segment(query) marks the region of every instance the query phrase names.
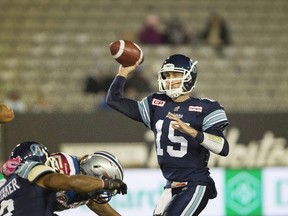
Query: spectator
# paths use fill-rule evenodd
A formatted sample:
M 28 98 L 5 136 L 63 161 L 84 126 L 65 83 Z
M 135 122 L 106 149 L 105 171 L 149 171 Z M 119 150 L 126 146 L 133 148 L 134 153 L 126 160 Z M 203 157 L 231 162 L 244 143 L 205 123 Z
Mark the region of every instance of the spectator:
M 205 43 L 213 47 L 217 53 L 217 54 L 222 55 L 223 53 L 223 47 L 231 44 L 230 32 L 227 24 L 223 17 L 216 13 L 212 13 L 214 14 L 211 14 L 203 31 L 201 33 L 200 31 L 199 39 L 203 41 Z
M 111 68 L 109 73 L 108 75 L 107 73 L 106 75 L 102 69 L 103 68 L 96 68 L 96 71 L 91 72 L 87 77 L 85 81 L 85 85 L 84 92 L 88 94 L 96 94 L 101 92 L 105 92 L 106 93 L 109 87 L 111 82 L 112 82 L 114 77 L 109 74 L 112 73 L 114 72 L 114 68 Z
M 148 81 L 144 75 L 143 67 L 139 66 L 131 76 L 127 79 L 127 83 L 125 87 L 125 93 L 126 97 L 128 95 L 133 96 L 131 97 L 135 99 L 139 98 L 138 99 L 142 98 L 143 95 L 145 95 L 151 91 L 152 89 L 150 82 Z
M 15 90 L 11 90 L 8 94 L 6 100 L 4 102 L 6 105 L 16 113 L 23 113 L 27 112 L 28 108 L 26 103 L 21 99 L 21 95 L 19 91 Z
M 186 44 L 190 42 L 189 34 L 188 32 L 181 21 L 179 17 L 175 15 L 176 16 L 172 16 L 168 22 L 164 31 L 164 43 L 167 44 L 173 45 Z
M 50 113 L 52 112 L 52 108 L 48 103 L 47 105 L 47 101 L 44 95 L 43 94 L 39 94 L 41 95 L 38 95 L 37 99 L 34 104 L 32 108 L 32 111 L 35 113 Z
M 154 14 L 149 14 L 145 19 L 145 20 L 144 24 L 140 30 L 138 37 L 139 42 L 143 44 L 162 44 L 163 42 L 163 35 L 160 29 L 160 20 L 158 16 Z

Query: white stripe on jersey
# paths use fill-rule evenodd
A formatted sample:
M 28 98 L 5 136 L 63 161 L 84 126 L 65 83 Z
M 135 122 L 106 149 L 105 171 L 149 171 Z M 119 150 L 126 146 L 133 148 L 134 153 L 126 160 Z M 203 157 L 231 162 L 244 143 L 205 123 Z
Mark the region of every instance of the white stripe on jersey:
M 184 210 L 181 214 L 181 216 L 192 216 L 197 209 L 201 202 L 206 190 L 206 186 L 202 186 L 198 185 L 196 188 L 195 192 L 191 200 Z
M 138 106 L 140 113 L 142 117 L 143 122 L 150 128 L 151 128 L 151 122 L 150 118 L 149 105 L 147 99 L 147 97 L 146 97 L 140 101 L 138 101 Z
M 71 173 L 63 173 L 69 175 L 73 175 L 77 174 L 73 159 L 69 154 L 62 152 L 59 153 L 55 153 L 57 154 L 52 155 L 57 161 L 59 165 L 61 171 L 66 170 L 64 171 L 68 172 L 69 169 Z M 68 165 L 69 167 L 69 168 L 67 167 Z
M 207 130 L 207 129 L 216 124 L 220 122 L 224 122 L 228 121 L 225 113 L 224 110 L 219 109 L 217 110 L 216 110 L 205 117 L 203 121 L 203 125 L 202 127 L 203 131 Z

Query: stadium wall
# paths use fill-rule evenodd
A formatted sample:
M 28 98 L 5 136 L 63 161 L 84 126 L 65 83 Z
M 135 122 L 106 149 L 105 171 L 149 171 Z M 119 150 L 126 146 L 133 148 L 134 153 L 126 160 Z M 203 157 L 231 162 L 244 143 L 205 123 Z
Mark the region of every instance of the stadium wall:
M 0 161 L 6 160 L 11 149 L 18 143 L 27 140 L 34 140 L 44 144 L 48 147 L 51 152 L 62 151 L 78 155 L 90 153 L 99 150 L 105 150 L 110 151 L 119 157 L 125 167 L 156 167 L 157 163 L 154 149 L 153 148 L 153 138 L 144 125 L 127 118 L 119 113 L 111 111 L 112 112 L 97 112 L 93 114 L 80 114 L 76 113 L 70 114 L 17 114 L 14 121 L 1 127 L 2 131 L 2 138 L 0 156 Z M 258 168 L 270 166 L 288 166 L 288 149 L 287 144 L 288 132 L 285 126 L 288 119 L 287 113 L 234 113 L 227 116 L 231 124 L 225 133 L 230 144 L 230 155 L 226 158 L 211 154 L 210 163 L 210 167 L 243 168 Z

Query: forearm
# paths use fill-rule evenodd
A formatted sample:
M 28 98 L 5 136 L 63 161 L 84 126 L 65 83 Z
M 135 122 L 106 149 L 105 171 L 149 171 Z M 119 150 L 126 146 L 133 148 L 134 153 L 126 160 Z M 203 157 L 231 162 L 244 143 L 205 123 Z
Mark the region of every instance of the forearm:
M 44 176 L 36 183 L 39 185 L 56 191 L 67 190 L 74 190 L 74 191 L 82 193 L 89 192 L 103 188 L 103 183 L 102 179 L 83 175 L 74 175 L 70 176 L 62 174 L 49 174 Z
M 120 103 L 120 101 L 124 96 L 124 87 L 126 82 L 126 78 L 120 76 L 116 76 L 111 84 L 107 94 L 106 100 L 107 104 L 113 108 L 115 107 L 115 104 Z
M 73 176 L 69 176 L 70 180 L 70 184 L 69 186 L 71 189 L 81 193 L 82 192 L 89 192 L 101 189 L 104 187 L 104 184 L 102 179 L 100 179 L 84 175 L 71 175 Z
M 138 109 L 138 106 L 137 101 L 127 98 L 124 97 L 124 88 L 126 81 L 125 77 L 120 76 L 116 76 L 111 85 L 108 91 L 107 97 L 106 100 L 107 104 L 112 108 L 129 117 L 137 121 L 141 121 L 141 115 Z
M 197 132 L 192 135 L 199 143 L 201 145 L 207 149 L 211 151 L 216 154 L 218 154 L 222 156 L 227 156 L 229 152 L 229 146 L 228 141 L 224 138 L 226 137 L 222 136 L 211 134 L 210 133 L 197 131 Z M 196 133 L 196 137 L 195 135 Z

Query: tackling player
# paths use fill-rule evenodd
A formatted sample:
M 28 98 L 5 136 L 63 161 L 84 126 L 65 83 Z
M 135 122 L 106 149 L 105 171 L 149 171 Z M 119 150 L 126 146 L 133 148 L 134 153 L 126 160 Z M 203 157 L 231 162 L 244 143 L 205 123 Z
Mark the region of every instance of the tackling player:
M 206 206 L 209 199 L 213 199 L 217 196 L 217 192 L 213 179 L 211 178 L 208 166 L 210 151 L 223 156 L 227 156 L 229 151 L 229 145 L 223 133 L 223 131 L 229 123 L 223 107 L 218 102 L 208 99 L 190 97 L 190 93 L 193 89 L 195 85 L 198 72 L 196 66 L 197 62 L 181 54 L 176 54 L 167 58 L 164 62 L 158 74 L 159 92 L 151 94 L 139 101 L 137 101 L 124 97 L 124 88 L 128 75 L 133 72 L 139 64 L 140 60 L 133 66 L 127 67 L 120 66 L 117 74 L 109 89 L 106 101 L 108 105 L 118 111 L 132 119 L 143 123 L 154 132 L 156 151 L 159 165 L 163 175 L 167 180 L 167 184 L 154 212 L 154 215 L 163 215 L 167 216 L 184 215 L 199 215 Z
M 115 179 L 103 180 L 103 179 L 85 175 L 73 175 L 71 176 L 55 172 L 59 169 L 57 163 L 53 157 L 51 157 L 46 147 L 39 143 L 32 141 L 28 141 L 17 145 L 11 152 L 10 158 L 20 158 L 21 164 L 16 169 L 14 173 L 8 177 L 6 183 L 0 187 L 0 216 L 8 215 L 19 216 L 27 215 L 32 216 L 46 215 L 48 216 L 57 215 L 53 213 L 56 202 L 56 191 L 71 190 L 81 193 L 95 192 L 97 190 L 116 190 L 116 193 L 127 194 L 127 186 L 121 179 Z
M 122 166 L 117 158 L 111 154 L 103 151 L 99 151 L 89 155 L 86 155 L 79 159 L 78 157 L 67 154 L 62 152 L 54 153 L 51 156 L 56 159 L 61 173 L 69 175 L 81 174 L 98 177 L 104 179 L 119 179 L 123 180 L 123 170 Z M 108 203 L 112 197 L 117 194 L 113 191 L 109 191 L 99 190 L 92 193 L 78 193 L 74 191 L 63 191 L 57 192 L 57 202 L 55 210 L 60 211 L 64 210 L 78 207 L 82 205 L 86 205 L 95 213 L 100 216 L 119 216 L 121 215 L 108 204 Z

